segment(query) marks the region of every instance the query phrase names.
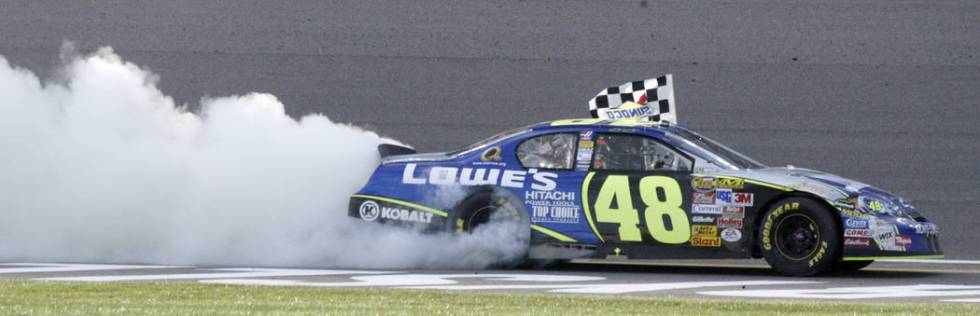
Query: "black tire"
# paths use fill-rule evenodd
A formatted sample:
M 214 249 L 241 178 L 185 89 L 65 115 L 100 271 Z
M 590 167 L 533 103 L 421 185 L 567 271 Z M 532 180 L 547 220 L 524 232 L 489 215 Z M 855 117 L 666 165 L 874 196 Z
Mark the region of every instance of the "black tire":
M 782 200 L 772 206 L 763 219 L 759 232 L 758 240 L 764 257 L 771 267 L 778 273 L 789 276 L 809 276 L 833 269 L 839 259 L 841 246 L 841 230 L 836 218 L 828 208 L 816 201 L 805 198 L 794 197 Z
M 833 268 L 836 271 L 844 272 L 851 271 L 857 271 L 866 267 L 870 265 L 875 261 L 872 260 L 863 260 L 859 261 L 840 261 L 835 264 Z
M 473 193 L 461 202 L 454 212 L 450 214 L 448 223 L 450 231 L 460 234 L 471 234 L 480 226 L 489 223 L 492 219 L 496 221 L 506 221 L 518 226 L 518 233 L 517 240 L 525 245 L 524 252 L 518 259 L 510 260 L 503 259 L 494 265 L 498 267 L 515 267 L 524 263 L 530 243 L 530 224 L 527 214 L 521 202 L 508 193 L 488 190 Z

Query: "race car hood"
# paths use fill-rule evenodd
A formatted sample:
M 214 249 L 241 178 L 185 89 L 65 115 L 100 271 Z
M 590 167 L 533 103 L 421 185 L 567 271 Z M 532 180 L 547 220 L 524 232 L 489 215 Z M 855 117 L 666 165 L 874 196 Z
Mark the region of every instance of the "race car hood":
M 830 200 L 845 198 L 868 191 L 874 191 L 883 195 L 893 195 L 864 183 L 817 170 L 791 167 L 767 167 L 767 168 L 722 172 L 718 174 L 722 175 L 740 177 L 811 193 Z

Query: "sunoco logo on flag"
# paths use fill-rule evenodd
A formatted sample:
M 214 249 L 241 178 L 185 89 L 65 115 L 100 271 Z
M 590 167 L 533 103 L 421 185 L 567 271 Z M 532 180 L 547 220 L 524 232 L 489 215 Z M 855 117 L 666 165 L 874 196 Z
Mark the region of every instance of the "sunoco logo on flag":
M 672 80 L 671 74 L 662 77 L 626 83 L 617 87 L 610 87 L 599 92 L 594 98 L 589 101 L 590 113 L 595 118 L 616 120 L 625 119 L 638 119 L 659 122 L 667 122 L 676 123 L 676 113 L 674 106 Z

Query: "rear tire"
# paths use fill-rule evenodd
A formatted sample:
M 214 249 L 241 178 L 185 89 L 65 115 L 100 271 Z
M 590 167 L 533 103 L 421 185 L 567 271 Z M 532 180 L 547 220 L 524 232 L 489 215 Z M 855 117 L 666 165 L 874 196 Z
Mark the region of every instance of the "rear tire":
M 839 260 L 841 245 L 841 232 L 835 216 L 823 205 L 811 199 L 794 197 L 782 200 L 772 206 L 763 219 L 758 238 L 764 258 L 776 272 L 789 276 L 810 276 L 832 269 Z
M 504 192 L 486 190 L 477 192 L 464 199 L 450 216 L 448 222 L 449 230 L 458 234 L 472 234 L 480 227 L 489 223 L 505 225 L 509 224 L 517 225 L 515 240 L 523 246 L 523 252 L 515 258 L 498 258 L 493 266 L 498 267 L 511 268 L 523 264 L 526 259 L 530 243 L 530 222 L 521 202 L 508 193 Z M 507 243 L 513 240 L 508 238 Z

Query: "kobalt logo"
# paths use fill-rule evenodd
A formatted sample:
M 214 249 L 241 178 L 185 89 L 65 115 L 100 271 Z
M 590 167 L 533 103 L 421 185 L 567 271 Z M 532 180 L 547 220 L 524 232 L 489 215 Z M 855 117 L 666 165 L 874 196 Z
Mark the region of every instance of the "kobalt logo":
M 373 221 L 377 219 L 380 213 L 380 209 L 377 203 L 369 200 L 362 203 L 359 208 L 359 214 L 361 218 L 367 221 Z
M 433 215 L 432 213 L 403 209 L 399 208 L 383 207 L 380 213 L 382 218 L 396 220 L 423 223 L 430 223 Z
M 550 172 L 540 172 L 535 169 L 530 169 L 529 171 L 507 170 L 487 168 L 432 167 L 428 172 L 428 176 L 417 176 L 415 172 L 417 164 L 411 163 L 406 165 L 403 174 L 402 182 L 406 184 L 461 185 L 467 186 L 482 185 L 496 185 L 513 188 L 524 188 L 529 175 L 532 181 L 530 186 L 532 190 L 550 191 L 556 188 L 558 174 Z

